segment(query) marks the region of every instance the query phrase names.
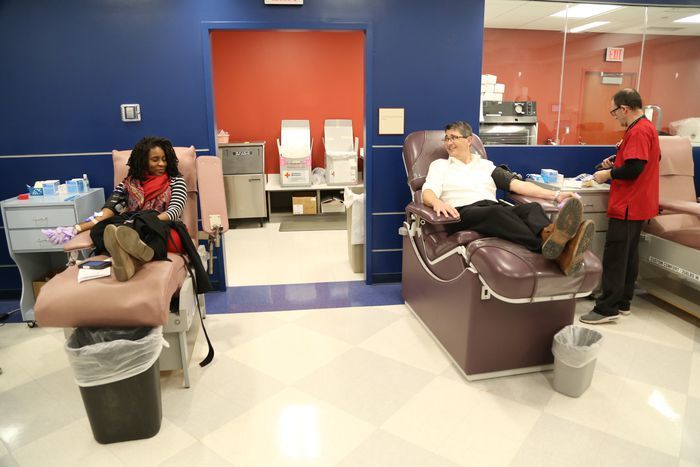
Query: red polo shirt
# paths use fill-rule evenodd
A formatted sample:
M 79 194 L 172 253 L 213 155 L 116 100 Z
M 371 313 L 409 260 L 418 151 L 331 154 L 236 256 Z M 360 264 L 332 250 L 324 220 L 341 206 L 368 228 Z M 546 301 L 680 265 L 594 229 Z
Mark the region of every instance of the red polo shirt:
M 652 123 L 646 118 L 642 118 L 625 132 L 622 142 L 618 146 L 614 167 L 621 167 L 628 159 L 638 159 L 646 161 L 643 171 L 636 179 L 630 180 L 612 179 L 611 184 L 607 217 L 625 220 L 646 220 L 658 215 L 659 179 L 659 165 L 660 151 L 658 135 L 656 130 Z

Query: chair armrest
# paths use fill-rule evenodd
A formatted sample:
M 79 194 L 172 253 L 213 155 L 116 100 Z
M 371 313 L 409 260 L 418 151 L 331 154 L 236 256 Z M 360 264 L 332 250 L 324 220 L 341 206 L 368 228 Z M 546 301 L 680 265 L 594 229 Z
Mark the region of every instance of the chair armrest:
M 693 215 L 700 216 L 700 203 L 695 203 L 691 201 L 659 201 L 659 206 L 662 211 L 670 211 L 674 213 L 680 213 L 689 214 Z
M 456 223 L 460 220 L 447 216 L 439 215 L 431 208 L 421 203 L 413 202 L 408 204 L 406 208 L 407 212 L 414 214 L 432 224 L 439 225 Z
M 81 232 L 74 237 L 63 245 L 64 251 L 67 252 L 90 248 L 94 247 L 89 231 Z
M 559 210 L 556 204 L 549 200 L 541 198 L 529 196 L 522 195 L 513 193 L 508 193 L 508 197 L 512 200 L 516 202 L 517 204 L 538 203 L 541 205 L 545 212 L 556 212 Z

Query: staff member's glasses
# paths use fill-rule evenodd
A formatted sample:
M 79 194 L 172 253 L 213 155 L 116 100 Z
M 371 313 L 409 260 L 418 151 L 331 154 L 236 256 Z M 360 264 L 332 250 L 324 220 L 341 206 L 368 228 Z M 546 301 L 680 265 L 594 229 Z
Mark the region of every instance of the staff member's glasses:
M 616 112 L 625 106 L 619 105 L 614 109 L 610 111 L 610 115 L 614 117 Z

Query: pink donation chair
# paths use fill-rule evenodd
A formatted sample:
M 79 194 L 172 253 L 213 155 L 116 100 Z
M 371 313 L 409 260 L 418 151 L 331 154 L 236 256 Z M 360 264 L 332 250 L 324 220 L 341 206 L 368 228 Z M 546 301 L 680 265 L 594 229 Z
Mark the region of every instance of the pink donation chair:
M 640 271 L 638 284 L 649 293 L 700 318 L 700 205 L 696 196 L 694 181 L 694 168 L 690 138 L 674 136 L 662 136 L 659 138 L 661 151 L 659 190 L 659 200 L 660 214 L 649 221 L 642 234 L 639 247 Z
M 448 235 L 443 225 L 456 221 L 443 216 L 437 216 L 433 210 L 421 203 L 421 190 L 431 161 L 449 157 L 442 143 L 443 131 L 420 131 L 409 134 L 405 141 L 403 155 L 413 200 L 406 208 L 406 219 L 402 228 L 403 248 L 402 294 L 406 303 L 441 345 L 469 380 L 473 380 L 552 369 L 553 357 L 551 349 L 554 334 L 573 321 L 576 298 L 588 296 L 599 282 L 601 271 L 600 260 L 590 251 L 585 254 L 585 267 L 575 275 L 565 276 L 554 262 L 521 246 L 499 238 L 485 237 L 473 231 L 463 231 Z M 479 138 L 475 134 L 472 149 L 486 159 L 486 152 Z
M 170 346 L 162 352 L 159 363 L 161 370 L 183 369 L 183 386 L 189 387 L 188 361 L 200 326 L 196 314 L 196 298 L 203 307 L 204 299 L 202 294 L 196 297 L 193 281 L 181 256 L 168 252 L 168 261 L 154 261 L 144 264 L 129 282 L 118 282 L 113 276 L 77 283 L 78 267 L 73 265 L 54 277 L 44 286 L 35 306 L 36 320 L 39 325 L 50 327 L 118 327 L 163 326 L 163 333 Z M 175 147 L 179 163 L 178 167 L 187 184 L 188 197 L 182 217 L 194 244 L 198 244 L 197 206 L 200 201 L 202 230 L 209 235 L 210 245 L 219 240 L 228 227 L 221 162 L 216 156 L 196 156 L 195 147 Z M 79 251 L 93 248 L 89 232 L 83 232 L 64 245 L 64 250 L 70 253 L 74 263 Z M 115 187 L 127 175 L 128 169 L 126 165 L 131 151 L 115 151 L 113 155 Z M 201 246 L 198 250 L 206 268 L 206 250 Z

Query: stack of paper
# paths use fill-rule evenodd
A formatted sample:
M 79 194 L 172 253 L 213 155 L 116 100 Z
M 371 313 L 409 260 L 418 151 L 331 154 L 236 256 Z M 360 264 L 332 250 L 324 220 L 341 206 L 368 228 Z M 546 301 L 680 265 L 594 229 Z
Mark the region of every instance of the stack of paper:
M 82 282 L 103 277 L 107 277 L 111 275 L 111 267 L 107 267 L 102 269 L 93 269 L 79 268 L 78 273 L 78 283 Z

